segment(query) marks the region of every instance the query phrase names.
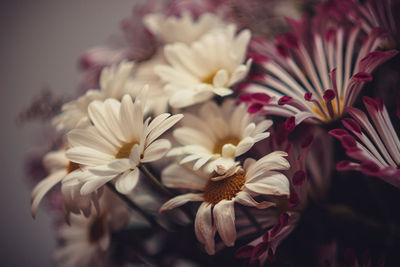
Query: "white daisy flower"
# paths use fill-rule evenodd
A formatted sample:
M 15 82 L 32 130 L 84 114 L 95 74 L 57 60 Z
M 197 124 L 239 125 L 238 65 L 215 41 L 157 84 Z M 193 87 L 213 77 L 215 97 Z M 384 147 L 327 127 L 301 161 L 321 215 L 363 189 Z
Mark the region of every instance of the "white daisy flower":
M 167 112 L 168 108 L 168 104 L 169 96 L 167 92 L 163 89 L 164 84 L 162 82 L 159 76 L 154 73 L 154 67 L 157 65 L 166 63 L 163 53 L 162 49 L 160 49 L 148 60 L 137 63 L 134 72 L 133 79 L 131 83 L 132 85 L 130 88 L 130 95 L 134 96 L 138 96 L 141 90 L 145 85 L 149 85 L 149 89 L 146 105 L 154 115 L 159 115 L 159 114 Z
M 244 65 L 248 43 L 251 37 L 250 30 L 243 30 L 236 37 L 236 29 L 235 25 L 231 24 L 222 29 L 208 33 L 199 40 L 189 45 L 182 43 L 177 43 L 166 45 L 164 49 L 164 56 L 170 65 L 161 65 L 156 67 L 155 71 L 161 78 L 166 83 L 165 90 L 171 93 L 169 101 L 171 106 L 177 108 L 185 107 L 211 99 L 214 95 L 225 96 L 231 94 L 232 90 L 229 87 L 243 79 L 248 73 L 251 63 L 250 58 Z
M 59 229 L 58 234 L 61 244 L 54 253 L 53 257 L 58 266 L 68 267 L 71 266 L 108 266 L 107 261 L 109 254 L 110 241 L 111 237 L 110 233 L 122 229 L 130 219 L 130 212 L 126 205 L 119 199 L 113 196 L 111 192 L 106 192 L 102 199 L 100 211 L 98 212 L 92 211 L 91 217 L 86 217 L 81 214 L 77 215 L 72 213 L 69 225 L 64 225 Z
M 147 28 L 164 43 L 169 43 L 180 42 L 189 44 L 197 40 L 206 33 L 223 25 L 223 21 L 218 17 L 210 13 L 203 13 L 196 21 L 190 12 L 184 12 L 180 17 L 170 16 L 166 17 L 165 15 L 153 13 L 145 16 L 143 21 Z
M 123 95 L 127 94 L 132 86 L 131 77 L 132 79 L 132 74 L 135 64 L 131 62 L 122 61 L 120 64 L 111 66 L 103 69 L 100 78 L 100 90 L 95 89 L 91 89 L 86 92 L 86 94 L 73 101 L 67 103 L 62 106 L 62 113 L 54 118 L 52 122 L 58 131 L 68 131 L 75 128 L 87 127 L 90 123 L 88 116 L 88 107 L 90 103 L 96 100 L 102 101 L 109 98 L 121 99 Z
M 229 246 L 233 246 L 236 239 L 235 216 L 234 204 L 238 203 L 246 206 L 255 207 L 259 209 L 265 209 L 275 204 L 267 201 L 257 202 L 253 197 L 263 195 L 290 195 L 289 182 L 286 176 L 278 171 L 288 170 L 290 166 L 288 162 L 284 157 L 288 155 L 284 152 L 276 151 L 265 156 L 257 161 L 248 158 L 244 163 L 243 168 L 236 164 L 219 176 L 210 176 L 204 173 L 194 172 L 177 164 L 171 165 L 164 170 L 162 174 L 162 182 L 167 186 L 173 188 L 191 189 L 198 192 L 184 194 L 171 199 L 161 207 L 160 212 L 172 209 L 180 206 L 192 201 L 202 202 L 197 212 L 195 220 L 195 232 L 198 240 L 205 245 L 206 252 L 210 254 L 215 254 L 215 247 L 214 236 L 217 231 L 225 245 Z
M 97 101 L 92 102 L 88 108 L 89 118 L 94 124 L 84 129 L 74 129 L 67 134 L 68 140 L 72 147 L 67 152 L 67 156 L 71 161 L 88 166 L 89 171 L 95 176 L 83 177 L 77 175 L 76 179 L 82 182 L 81 194 L 85 195 L 94 191 L 113 179 L 116 180 L 116 189 L 121 193 L 126 194 L 132 190 L 138 182 L 139 174 L 138 165 L 142 163 L 152 162 L 162 158 L 171 147 L 170 141 L 163 139 L 156 140 L 184 116 L 180 114 L 171 116 L 167 112 L 156 117 L 151 122 L 149 117 L 145 122 L 143 117 L 144 107 L 143 95 L 138 96 L 134 104 L 130 95 L 125 95 L 121 102 L 110 98 L 103 102 Z
M 226 99 L 220 107 L 215 103 L 210 101 L 202 105 L 199 110 L 197 116 L 190 113 L 185 113 L 185 118 L 182 122 L 182 127 L 176 129 L 173 133 L 175 138 L 182 146 L 174 148 L 168 153 L 168 156 L 183 156 L 180 164 L 196 161 L 193 168 L 196 170 L 202 167 L 208 162 L 205 169 L 209 173 L 213 171 L 216 165 L 223 165 L 227 168 L 233 164 L 235 158 L 250 150 L 255 143 L 268 137 L 270 133 L 265 131 L 274 123 L 270 120 L 261 120 L 261 117 L 248 114 L 245 104 L 235 105 L 234 99 Z
M 35 217 L 40 203 L 46 194 L 57 184 L 69 176 L 74 176 L 78 175 L 87 177 L 88 173 L 82 170 L 78 164 L 68 160 L 65 154 L 65 149 L 60 149 L 62 150 L 49 152 L 43 159 L 44 165 L 49 173 L 49 175 L 36 185 L 31 194 L 31 208 L 32 216 Z M 97 208 L 97 202 L 99 195 L 98 191 L 91 194 L 86 196 L 82 196 L 76 192 L 77 188 L 75 183 L 64 183 L 63 181 L 61 188 L 63 199 L 64 210 L 68 218 L 70 212 L 78 214 L 82 211 L 85 216 L 89 216 L 92 204 Z

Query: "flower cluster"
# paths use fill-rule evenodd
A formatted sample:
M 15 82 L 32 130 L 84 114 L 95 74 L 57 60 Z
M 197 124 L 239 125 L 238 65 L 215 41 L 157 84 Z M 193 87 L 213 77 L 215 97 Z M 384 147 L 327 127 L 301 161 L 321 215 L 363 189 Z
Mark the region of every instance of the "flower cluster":
M 385 182 L 400 189 L 400 144 L 397 127 L 391 120 L 392 107 L 386 108 L 382 100 L 361 95 L 370 82 L 379 83 L 385 73 L 377 73 L 391 58 L 396 58 L 397 50 L 389 48 L 397 38 L 396 23 L 388 1 L 382 7 L 375 1 L 326 1 L 314 7 L 314 16 L 303 15 L 299 20 L 289 18 L 273 24 L 290 31 L 271 35 L 277 31 L 270 25 L 257 23 L 270 21 L 260 9 L 277 16 L 283 13 L 300 14 L 296 1 L 245 3 L 241 1 L 170 1 L 148 1 L 135 7 L 132 17 L 122 22 L 124 42 L 92 48 L 81 56 L 82 81 L 77 98 L 62 105 L 60 112 L 51 119 L 59 140 L 42 158 L 43 163 L 29 166 L 32 173 L 46 174 L 31 192 L 32 216 L 36 216 L 40 204 L 47 195 L 57 219 L 60 244 L 53 258 L 62 266 L 108 266 L 114 264 L 142 264 L 160 266 L 194 264 L 219 266 L 227 261 L 226 252 L 230 253 L 228 263 L 260 266 L 272 261 L 291 262 L 278 252 L 306 224 L 319 225 L 318 217 L 333 220 L 345 215 L 354 220 L 359 219 L 352 209 L 328 202 L 335 195 L 340 179 L 348 170 L 359 171 L 359 175 L 379 177 Z M 335 146 L 333 136 L 340 140 L 350 161 Z M 358 106 L 362 98 L 370 119 Z M 361 216 L 364 222 L 370 226 L 377 225 Z M 314 247 L 324 247 L 323 241 L 318 240 Z M 340 119 L 346 129 L 336 127 Z M 397 120 L 400 115 L 398 97 Z

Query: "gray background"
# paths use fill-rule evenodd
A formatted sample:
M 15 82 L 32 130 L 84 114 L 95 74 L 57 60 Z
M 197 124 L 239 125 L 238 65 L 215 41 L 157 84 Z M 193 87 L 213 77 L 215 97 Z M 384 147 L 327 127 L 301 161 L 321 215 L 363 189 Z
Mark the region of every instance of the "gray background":
M 0 266 L 53 266 L 50 259 L 55 243 L 50 217 L 44 208 L 40 209 L 36 220 L 31 219 L 29 198 L 31 187 L 24 176 L 22 165 L 24 153 L 37 142 L 40 125 L 34 122 L 18 127 L 15 122 L 18 112 L 36 95 L 46 86 L 52 87 L 57 94 L 65 93 L 71 95 L 75 92 L 78 83 L 77 56 L 88 48 L 103 43 L 111 33 L 118 32 L 120 19 L 130 15 L 133 0 L 120 0 L 116 1 L 104 0 L 65 1 L 43 0 L 12 0 L 8 1 L 0 0 L 0 102 L 1 132 L 0 185 Z

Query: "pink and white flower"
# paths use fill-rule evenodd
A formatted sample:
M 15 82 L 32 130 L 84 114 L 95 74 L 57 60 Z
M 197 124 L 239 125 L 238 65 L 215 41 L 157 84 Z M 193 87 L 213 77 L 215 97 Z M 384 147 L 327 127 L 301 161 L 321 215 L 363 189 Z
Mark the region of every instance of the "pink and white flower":
M 337 169 L 341 171 L 350 170 L 355 170 L 360 171 L 367 175 L 377 176 L 396 187 L 400 189 L 400 141 L 398 136 L 391 121 L 387 110 L 381 98 L 374 99 L 367 97 L 363 97 L 364 103 L 369 115 L 369 119 L 365 113 L 358 109 L 353 107 L 348 107 L 347 112 L 353 117 L 343 119 L 342 122 L 347 130 L 341 129 L 330 130 L 330 134 L 339 139 L 346 150 L 347 155 L 355 161 L 342 161 L 337 164 Z M 400 118 L 400 113 L 397 111 L 397 118 Z M 398 101 L 400 105 L 400 97 Z
M 259 64 L 262 70 L 252 74 L 256 84 L 247 84 L 240 90 L 245 94 L 241 96 L 241 100 L 252 104 L 249 108 L 249 113 L 259 113 L 288 117 L 288 127 L 292 128 L 304 121 L 312 123 L 326 123 L 342 117 L 345 107 L 352 106 L 365 83 L 372 80 L 372 73 L 377 67 L 397 54 L 396 50 L 384 51 L 375 51 L 382 42 L 385 34 L 381 29 L 374 29 L 363 41 L 360 49 L 357 49 L 361 34 L 359 25 L 349 29 L 341 27 L 330 28 L 323 32 L 315 31 L 308 33 L 306 28 L 308 24 L 307 20 L 297 22 L 290 20 L 292 27 L 294 31 L 282 35 L 276 38 L 275 45 L 263 40 L 253 42 L 251 46 L 255 53 L 253 57 L 254 61 Z

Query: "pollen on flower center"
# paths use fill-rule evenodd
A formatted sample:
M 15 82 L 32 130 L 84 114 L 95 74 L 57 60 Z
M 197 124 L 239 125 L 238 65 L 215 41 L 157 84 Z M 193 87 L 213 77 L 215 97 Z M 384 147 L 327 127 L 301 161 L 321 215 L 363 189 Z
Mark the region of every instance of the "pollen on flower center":
M 322 112 L 321 108 L 315 105 L 313 105 L 312 109 L 314 113 L 316 113 L 320 118 L 326 122 L 329 122 L 337 118 L 341 115 L 343 108 L 343 101 L 344 100 L 340 99 L 339 104 L 339 109 L 338 111 L 337 104 L 337 100 L 335 99 L 333 99 L 331 103 L 332 104 L 333 116 L 333 117 L 328 114 L 330 114 L 326 103 L 324 102 L 326 101 L 320 101 L 320 104 L 323 110 Z M 323 111 L 327 114 L 328 115 L 324 115 Z
M 132 142 L 131 143 L 127 143 L 122 146 L 118 151 L 115 157 L 118 159 L 127 158 L 129 158 L 131 151 L 134 145 L 138 143 Z
M 106 232 L 105 223 L 104 224 L 105 216 L 103 215 L 99 216 L 98 216 L 90 223 L 88 231 L 88 239 L 90 243 L 96 243 L 103 237 Z
M 222 150 L 223 146 L 227 144 L 231 144 L 235 146 L 239 143 L 239 140 L 237 138 L 233 137 L 228 137 L 219 141 L 214 145 L 213 152 L 215 154 L 222 154 Z
M 202 81 L 202 83 L 211 84 L 212 86 L 214 77 L 216 74 L 216 72 L 213 72 L 203 78 Z
M 67 173 L 70 173 L 80 168 L 79 164 L 74 162 L 69 161 L 71 162 L 68 163 L 67 169 Z
M 231 200 L 240 191 L 242 187 L 245 183 L 245 172 L 242 168 L 233 175 L 221 180 L 215 181 L 210 179 L 206 185 L 203 190 L 203 195 L 205 202 L 215 205 L 222 200 Z

